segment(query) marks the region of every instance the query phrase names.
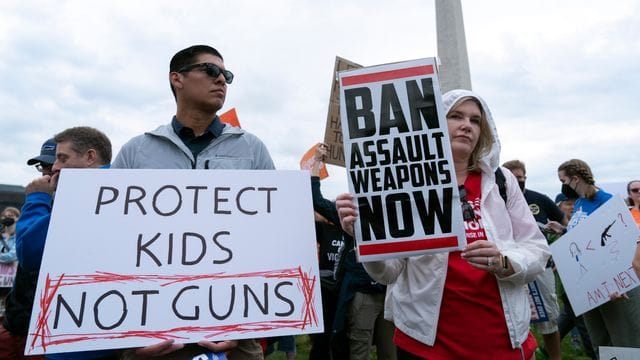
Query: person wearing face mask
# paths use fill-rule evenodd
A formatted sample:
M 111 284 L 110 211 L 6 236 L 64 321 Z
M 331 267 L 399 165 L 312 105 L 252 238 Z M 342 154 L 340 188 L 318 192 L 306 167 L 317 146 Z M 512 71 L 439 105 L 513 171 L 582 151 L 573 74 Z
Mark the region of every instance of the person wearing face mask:
M 519 160 L 510 160 L 501 165 L 509 170 L 516 178 L 532 213 L 549 244 L 553 242 L 562 233 L 562 229 L 567 225 L 568 221 L 564 214 L 554 202 L 544 194 L 525 188 L 526 178 L 526 171 L 525 164 Z M 544 342 L 544 348 L 550 359 L 561 360 L 561 341 L 558 326 L 559 307 L 557 299 L 553 263 L 550 259 L 547 263 L 544 273 L 538 275 L 535 280 L 540 292 L 548 319 L 544 321 L 533 323 L 534 328 L 542 335 Z M 560 226 L 550 226 L 551 221 Z
M 598 353 L 599 346 L 632 347 L 636 348 L 640 347 L 640 297 L 640 288 L 636 287 L 617 299 L 605 303 L 596 308 L 586 312 L 583 316 L 595 352 Z M 569 231 L 583 221 L 598 208 L 613 196 L 596 186 L 593 174 L 587 163 L 578 159 L 572 159 L 562 163 L 558 168 L 558 176 L 562 186 L 562 193 L 569 198 L 577 198 L 571 218 L 567 227 Z
M 39 360 L 43 360 L 45 356 L 23 356 L 24 352 L 29 323 L 31 312 L 33 306 L 38 276 L 38 270 L 27 270 L 19 263 L 16 270 L 14 281 L 6 297 L 6 307 L 5 316 L 0 326 L 0 359 L 11 359 L 20 360 L 24 359 Z M 56 147 L 56 141 L 52 138 L 45 141 L 41 147 L 40 153 L 27 161 L 27 165 L 34 166 L 41 176 L 53 176 L 52 167 L 55 161 Z
M 572 342 L 575 342 L 574 348 L 581 347 L 587 357 L 595 360 L 597 357 L 593 350 L 590 338 L 582 315 L 576 316 L 572 308 L 559 277 L 556 272 L 557 293 L 563 305 L 558 318 L 558 325 L 561 342 L 565 336 L 571 332 L 572 336 Z M 574 208 L 576 198 L 567 198 L 563 193 L 558 193 L 555 199 L 555 203 L 563 212 L 569 220 Z
M 20 215 L 20 211 L 14 207 L 6 207 L 2 212 L 0 216 L 1 237 L 0 238 L 0 263 L 5 264 L 14 263 L 17 259 L 15 247 L 15 224 Z
M 633 180 L 628 183 L 627 187 L 628 197 L 627 201 L 630 206 L 630 210 L 633 218 L 636 224 L 640 228 L 640 180 Z M 640 238 L 637 243 L 636 250 L 632 263 L 632 265 L 637 276 L 640 278 Z
M 6 207 L 2 212 L 0 216 L 0 266 L 12 267 L 15 266 L 17 259 L 15 244 L 15 224 L 20 215 L 20 211 L 14 207 Z M 0 322 L 4 317 L 5 307 L 4 309 L 5 298 L 11 288 L 5 287 L 0 287 Z
M 640 227 L 640 180 L 633 180 L 628 183 L 627 187 L 628 197 L 627 201 L 629 205 L 632 216 L 636 224 Z

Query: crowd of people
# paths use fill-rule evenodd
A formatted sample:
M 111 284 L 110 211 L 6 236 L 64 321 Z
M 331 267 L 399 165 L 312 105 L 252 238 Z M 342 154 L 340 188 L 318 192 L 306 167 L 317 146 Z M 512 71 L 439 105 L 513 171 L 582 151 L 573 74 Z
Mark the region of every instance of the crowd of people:
M 534 359 L 537 350 L 553 360 L 562 358 L 561 341 L 574 327 L 579 332 L 586 355 L 596 360 L 599 346 L 640 347 L 640 288 L 612 295 L 612 300 L 576 317 L 555 271 L 548 244 L 565 235 L 613 196 L 598 187 L 590 168 L 583 160 L 573 159 L 561 163 L 556 171 L 562 189 L 555 201 L 526 187 L 526 165 L 516 159 L 499 165 L 500 143 L 491 112 L 483 98 L 468 90 L 452 90 L 443 95 L 452 156 L 464 216 L 467 243 L 463 250 L 359 263 L 357 259 L 353 225 L 359 214 L 352 194 L 340 194 L 334 202 L 322 196 L 319 173 L 328 149 L 323 143 L 316 148 L 310 182 L 315 216 L 325 333 L 310 335 L 310 359 L 370 359 L 373 345 L 378 359 Z M 211 46 L 195 45 L 177 52 L 169 63 L 169 79 L 177 110 L 170 122 L 127 141 L 113 161 L 110 139 L 101 131 L 84 125 L 63 130 L 43 144 L 39 154 L 26 162 L 41 174 L 27 185 L 23 210 L 7 207 L 1 212 L 0 265 L 16 267 L 12 288 L 1 289 L 0 359 L 197 359 L 216 354 L 228 359 L 264 359 L 277 349 L 289 359 L 296 357 L 295 337 L 217 341 L 202 340 L 192 345 L 168 340 L 140 348 L 59 353 L 36 356 L 23 355 L 56 187 L 63 168 L 108 169 L 275 169 L 274 164 L 262 140 L 243 129 L 223 124 L 217 114 L 224 104 L 228 85 L 233 82 L 233 73 L 226 69 L 222 55 Z M 532 324 L 527 285 L 535 283 L 544 301 L 546 319 Z M 629 210 L 640 227 L 640 180 L 627 184 Z M 640 276 L 640 246 L 636 246 L 633 268 Z M 540 334 L 544 342 L 538 345 L 532 329 Z

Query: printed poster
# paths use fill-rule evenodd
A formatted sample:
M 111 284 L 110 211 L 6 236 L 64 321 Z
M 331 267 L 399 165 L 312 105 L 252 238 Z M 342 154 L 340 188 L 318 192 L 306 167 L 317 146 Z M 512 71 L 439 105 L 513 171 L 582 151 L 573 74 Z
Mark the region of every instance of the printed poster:
M 533 281 L 527 284 L 529 301 L 531 312 L 531 322 L 534 323 L 548 321 L 548 316 L 545 307 L 543 298 L 538 285 L 536 281 Z
M 359 211 L 355 229 L 359 261 L 377 260 L 394 257 L 406 257 L 431 252 L 460 250 L 466 243 L 460 200 L 450 146 L 447 126 L 436 71 L 435 59 L 428 58 L 340 72 L 340 105 L 346 165 L 350 192 L 354 195 Z

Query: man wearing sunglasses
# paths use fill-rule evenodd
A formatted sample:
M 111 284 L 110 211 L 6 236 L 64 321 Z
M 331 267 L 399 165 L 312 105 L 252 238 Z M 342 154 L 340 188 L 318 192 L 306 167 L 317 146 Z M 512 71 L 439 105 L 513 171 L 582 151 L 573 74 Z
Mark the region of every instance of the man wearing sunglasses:
M 41 148 L 40 155 L 36 156 L 32 158 L 27 161 L 27 165 L 31 166 L 35 166 L 36 170 L 43 175 L 53 175 L 52 171 L 52 167 L 55 160 L 56 144 L 53 138 L 51 138 L 44 142 Z
M 182 50 L 175 54 L 170 62 L 169 75 L 170 86 L 176 102 L 176 113 L 169 124 L 162 125 L 156 129 L 133 138 L 122 147 L 113 164 L 112 168 L 146 169 L 274 169 L 274 165 L 267 149 L 260 139 L 240 128 L 223 124 L 216 114 L 224 105 L 228 85 L 232 83 L 234 76 L 232 72 L 226 69 L 222 55 L 214 48 L 204 45 L 195 45 Z M 245 359 L 263 359 L 262 350 L 258 342 L 254 340 L 247 340 L 214 342 L 202 340 L 197 344 L 183 345 L 168 341 L 130 351 L 131 358 L 161 357 L 165 359 L 186 359 L 205 352 L 227 352 L 228 360 Z

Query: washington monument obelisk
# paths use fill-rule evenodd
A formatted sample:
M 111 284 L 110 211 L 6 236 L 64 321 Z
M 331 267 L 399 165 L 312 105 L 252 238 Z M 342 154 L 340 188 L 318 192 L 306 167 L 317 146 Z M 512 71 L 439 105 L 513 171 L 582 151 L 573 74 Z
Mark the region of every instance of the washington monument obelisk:
M 466 44 L 464 27 L 461 4 L 461 0 L 435 0 L 438 55 L 441 63 L 439 74 L 441 89 L 443 93 L 453 89 L 464 89 L 471 90 L 471 85 L 469 65 Z

